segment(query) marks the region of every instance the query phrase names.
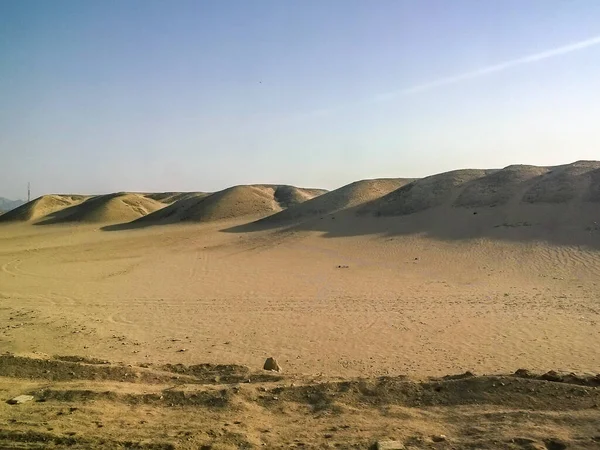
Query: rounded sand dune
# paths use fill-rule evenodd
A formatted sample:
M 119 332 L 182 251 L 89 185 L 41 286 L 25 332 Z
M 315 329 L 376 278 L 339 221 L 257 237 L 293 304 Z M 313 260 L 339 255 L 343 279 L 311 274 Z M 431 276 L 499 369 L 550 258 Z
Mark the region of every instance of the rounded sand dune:
M 17 221 L 24 222 L 35 222 L 49 215 L 81 203 L 89 197 L 78 195 L 65 195 L 51 194 L 49 195 L 44 195 L 2 215 L 0 221 L 5 222 Z
M 466 183 L 484 177 L 490 171 L 468 169 L 448 172 L 428 177 L 411 182 L 370 203 L 359 211 L 363 214 L 372 214 L 378 216 L 389 216 L 410 214 L 434 207 L 449 203 L 455 198 Z
M 600 201 L 600 162 L 596 161 L 579 161 L 568 165 L 553 167 L 541 180 L 524 193 L 522 200 L 528 203 L 548 203 L 552 204 L 561 203 L 566 203 L 576 199 Z
M 140 194 L 126 193 L 116 193 L 93 197 L 71 208 L 65 209 L 43 221 L 44 224 L 52 224 L 72 222 L 103 223 L 118 223 L 129 222 L 139 218 L 164 207 L 163 203 L 146 197 Z
M 175 202 L 186 198 L 190 198 L 194 197 L 198 195 L 209 195 L 201 192 L 161 192 L 159 193 L 148 193 L 144 194 L 144 197 L 154 200 L 159 201 L 165 204 L 171 204 Z
M 550 168 L 525 165 L 512 165 L 500 170 L 495 171 L 481 178 L 476 179 L 467 184 L 454 203 L 455 206 L 470 207 L 495 206 L 503 205 L 507 203 L 512 199 L 519 196 L 519 192 L 526 188 L 532 180 L 538 180 L 543 176 L 549 172 Z
M 346 209 L 361 205 L 385 195 L 394 190 L 412 181 L 412 179 L 399 179 L 381 179 L 363 180 L 355 182 L 307 201 L 306 202 L 280 212 L 261 221 L 264 223 L 273 223 L 289 221 L 309 219 L 316 216 L 331 214 Z
M 147 216 L 139 220 L 140 223 L 170 223 L 190 221 L 195 222 L 210 222 L 248 216 L 267 216 L 289 207 L 306 201 L 324 191 L 316 189 L 304 189 L 291 186 L 267 185 L 239 185 L 211 194 L 200 193 L 182 199 L 175 202 L 163 209 Z

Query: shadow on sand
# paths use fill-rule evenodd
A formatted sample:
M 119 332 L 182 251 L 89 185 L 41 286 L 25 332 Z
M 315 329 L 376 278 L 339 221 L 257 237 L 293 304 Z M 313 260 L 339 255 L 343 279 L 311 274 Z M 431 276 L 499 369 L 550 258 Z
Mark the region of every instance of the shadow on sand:
M 391 237 L 417 235 L 450 241 L 485 239 L 518 242 L 546 242 L 552 244 L 566 246 L 581 246 L 600 251 L 600 203 L 583 203 L 578 205 L 531 205 L 525 204 L 510 208 L 496 207 L 465 208 L 461 207 L 443 206 L 411 214 L 396 216 L 385 216 L 367 212 L 364 206 L 352 208 L 345 211 L 286 222 L 275 220 L 275 216 L 221 230 L 230 233 L 250 233 L 264 231 L 268 229 L 292 232 L 317 232 L 326 238 L 333 238 L 372 235 Z
M 154 226 L 164 226 L 170 224 L 159 224 L 151 222 L 146 222 L 135 220 L 134 221 L 123 223 L 107 225 L 100 228 L 101 231 L 120 231 L 131 230 L 142 229 Z

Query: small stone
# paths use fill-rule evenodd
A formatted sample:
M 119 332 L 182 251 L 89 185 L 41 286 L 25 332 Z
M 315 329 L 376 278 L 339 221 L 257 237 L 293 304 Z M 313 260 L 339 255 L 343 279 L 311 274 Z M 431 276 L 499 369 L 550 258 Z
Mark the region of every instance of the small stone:
M 185 348 L 181 348 L 183 349 L 179 349 L 178 352 L 185 352 L 188 350 Z
M 440 435 L 436 435 L 432 436 L 432 441 L 435 442 L 443 442 L 447 440 L 447 438 L 445 435 L 441 434 Z
M 270 357 L 266 359 L 266 360 L 263 367 L 264 370 L 280 372 L 282 371 L 282 369 L 277 362 L 273 357 Z
M 29 395 L 20 395 L 18 396 L 13 398 L 7 401 L 9 402 L 6 403 L 13 405 L 26 403 L 33 400 L 34 398 L 33 396 Z

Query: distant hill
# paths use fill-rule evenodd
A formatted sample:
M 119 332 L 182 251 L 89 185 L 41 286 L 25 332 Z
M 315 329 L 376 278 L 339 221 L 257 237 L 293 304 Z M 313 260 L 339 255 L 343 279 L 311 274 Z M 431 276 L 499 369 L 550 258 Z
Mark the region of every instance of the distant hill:
M 12 200 L 2 197 L 0 197 L 0 211 L 7 212 L 20 206 L 24 204 L 25 202 L 21 200 Z

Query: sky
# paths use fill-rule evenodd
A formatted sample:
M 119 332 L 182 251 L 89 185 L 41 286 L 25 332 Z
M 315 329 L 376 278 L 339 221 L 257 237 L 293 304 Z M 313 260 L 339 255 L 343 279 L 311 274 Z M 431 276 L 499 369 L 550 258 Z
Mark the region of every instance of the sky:
M 210 0 L 101 0 L 1 0 L 0 9 L 0 196 L 25 199 L 28 180 L 32 183 L 32 197 L 48 193 L 104 193 L 118 191 L 214 191 L 238 184 L 272 183 L 332 189 L 360 179 L 384 177 L 419 177 L 460 168 L 498 168 L 513 164 L 553 165 L 600 157 L 600 3 L 596 0 L 374 0 Z

